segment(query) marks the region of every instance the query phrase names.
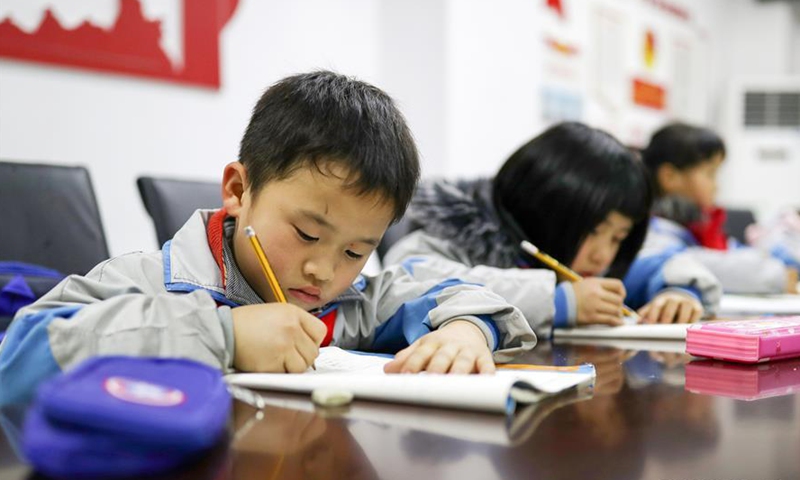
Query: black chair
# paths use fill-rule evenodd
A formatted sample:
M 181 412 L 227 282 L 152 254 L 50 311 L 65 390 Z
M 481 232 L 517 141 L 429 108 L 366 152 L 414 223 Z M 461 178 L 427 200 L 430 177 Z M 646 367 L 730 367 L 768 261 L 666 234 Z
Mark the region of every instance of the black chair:
M 0 262 L 23 262 L 53 269 L 63 274 L 84 274 L 96 265 L 109 257 L 109 253 L 97 203 L 89 173 L 84 167 L 61 166 L 0 161 L 0 204 L 3 208 L 3 225 L 0 229 Z M 37 298 L 55 286 L 60 280 L 59 276 L 24 274 L 24 279 Z M 17 274 L 10 271 L 0 273 L 0 287 L 5 285 Z M 5 330 L 11 321 L 10 317 L 0 315 L 0 331 Z
M 748 209 L 726 209 L 726 221 L 724 229 L 727 235 L 734 238 L 743 244 L 746 244 L 745 231 L 749 225 L 756 223 L 756 220 L 753 211 Z
M 150 177 L 145 176 L 137 178 L 137 185 L 143 202 L 148 213 L 153 220 L 159 245 L 163 245 L 166 241 L 171 239 L 197 208 L 218 208 L 222 205 L 221 190 L 221 184 L 217 182 L 211 182 Z
M 84 274 L 100 262 L 110 257 L 96 199 L 88 170 L 84 167 L 18 163 L 0 161 L 0 204 L 3 209 L 3 226 L 0 230 L 0 261 L 16 261 L 35 264 L 54 269 L 65 274 Z

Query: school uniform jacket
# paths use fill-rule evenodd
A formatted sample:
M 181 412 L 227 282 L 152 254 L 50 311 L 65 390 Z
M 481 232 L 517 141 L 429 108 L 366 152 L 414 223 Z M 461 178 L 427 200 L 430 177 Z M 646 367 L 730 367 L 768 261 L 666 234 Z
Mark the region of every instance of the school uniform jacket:
M 127 254 L 102 262 L 85 276 L 70 276 L 35 303 L 19 311 L 0 346 L 0 404 L 27 400 L 40 382 L 94 355 L 124 355 L 190 358 L 218 368 L 224 372 L 231 372 L 235 346 L 231 309 L 238 306 L 263 302 L 247 284 L 236 266 L 230 245 L 233 223 L 220 221 L 220 214 L 213 211 L 198 211 L 160 252 Z M 372 277 L 359 277 L 353 285 L 333 302 L 315 313 L 330 327 L 326 341 L 343 348 L 395 353 L 427 333 L 457 319 L 465 319 L 477 325 L 484 334 L 496 361 L 505 361 L 535 345 L 536 337 L 521 312 L 497 295 L 470 281 L 452 275 L 417 281 L 401 267 L 391 267 Z
M 483 278 L 482 283 L 522 310 L 538 335 L 549 336 L 552 327 L 574 326 L 577 308 L 571 284 L 565 281 L 556 286 L 556 276 L 551 270 L 531 269 L 516 242 L 506 233 L 493 204 L 491 179 L 458 182 L 438 181 L 423 182 L 419 186 L 406 217 L 411 224 L 420 228 L 399 241 L 386 253 L 384 264 L 401 264 L 419 280 L 456 272 L 461 278 Z M 643 306 L 658 294 L 668 290 L 676 290 L 698 298 L 708 313 L 713 313 L 718 306 L 721 295 L 720 284 L 709 270 L 679 251 L 639 254 L 623 280 L 627 293 L 626 303 L 635 309 Z
M 655 215 L 651 220 L 643 249 L 648 254 L 658 255 L 673 252 L 680 252 L 709 269 L 719 280 L 725 293 L 756 294 L 782 293 L 786 291 L 787 274 L 784 262 L 764 251 L 755 248 L 731 244 L 727 250 L 712 249 L 701 246 L 689 229 L 676 221 Z

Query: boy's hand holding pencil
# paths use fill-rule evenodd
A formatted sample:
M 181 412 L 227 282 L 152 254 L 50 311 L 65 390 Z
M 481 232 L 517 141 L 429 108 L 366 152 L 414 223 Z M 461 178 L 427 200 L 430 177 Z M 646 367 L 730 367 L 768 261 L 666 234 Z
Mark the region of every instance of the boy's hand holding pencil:
M 299 307 L 288 303 L 253 229 L 247 226 L 245 232 L 249 238 L 276 302 L 256 305 L 243 306 L 232 309 L 235 342 L 234 367 L 240 371 L 302 373 L 312 366 L 319 353 L 319 347 L 327 332 L 325 325 L 316 317 Z
M 236 370 L 250 372 L 275 373 L 303 373 L 310 367 L 319 354 L 319 346 L 325 336 L 326 328 L 320 320 L 296 305 L 285 303 L 267 303 L 237 307 L 232 309 L 233 324 L 235 343 L 233 365 Z

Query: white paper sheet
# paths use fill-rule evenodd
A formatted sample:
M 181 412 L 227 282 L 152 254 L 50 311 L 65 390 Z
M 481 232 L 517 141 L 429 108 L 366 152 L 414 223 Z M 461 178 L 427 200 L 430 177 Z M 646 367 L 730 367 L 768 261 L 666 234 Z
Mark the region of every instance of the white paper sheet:
M 554 336 L 556 339 L 563 338 L 591 338 L 646 339 L 665 339 L 682 340 L 686 338 L 686 330 L 690 324 L 634 324 L 613 327 L 601 325 L 595 325 L 582 327 L 554 329 Z
M 322 348 L 315 363 L 317 370 L 300 374 L 270 374 L 248 373 L 226 375 L 226 381 L 235 385 L 256 389 L 311 393 L 314 389 L 325 388 L 351 391 L 356 398 L 501 413 L 507 413 L 514 408 L 514 401 L 529 402 L 546 395 L 551 395 L 570 388 L 592 382 L 595 375 L 594 368 L 590 365 L 572 368 L 542 367 L 536 370 L 500 370 L 494 375 L 383 374 L 383 365 L 391 359 L 385 357 L 356 354 L 333 347 Z
M 785 294 L 773 295 L 746 295 L 724 294 L 721 300 L 718 316 L 722 317 L 734 315 L 789 315 L 800 314 L 800 295 Z

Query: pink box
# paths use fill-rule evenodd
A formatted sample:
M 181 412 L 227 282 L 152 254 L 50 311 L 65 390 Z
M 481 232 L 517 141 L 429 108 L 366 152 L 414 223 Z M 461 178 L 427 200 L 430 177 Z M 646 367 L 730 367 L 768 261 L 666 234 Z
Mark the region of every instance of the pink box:
M 693 325 L 687 330 L 686 343 L 686 352 L 693 355 L 745 363 L 754 363 L 787 358 L 800 357 L 800 315 L 790 317 L 765 317 L 715 322 Z

